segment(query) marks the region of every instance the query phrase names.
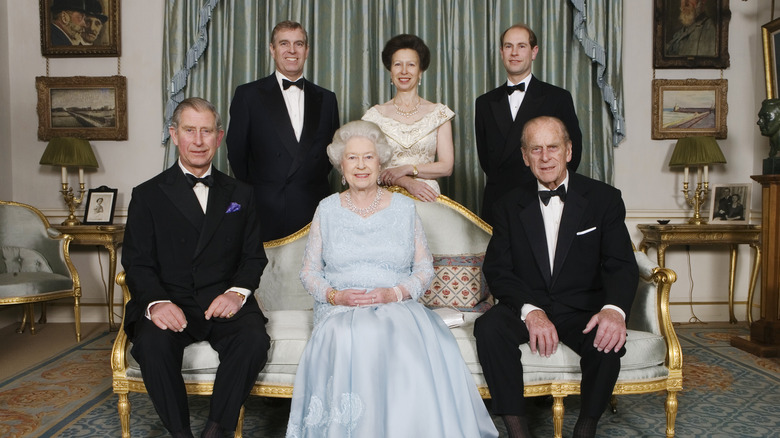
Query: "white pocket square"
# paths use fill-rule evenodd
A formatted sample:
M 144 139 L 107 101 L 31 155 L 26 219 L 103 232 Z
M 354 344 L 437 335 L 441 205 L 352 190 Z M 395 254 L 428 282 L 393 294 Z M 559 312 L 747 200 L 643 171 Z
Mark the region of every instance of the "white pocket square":
M 581 231 L 577 232 L 576 235 L 579 236 L 589 233 L 597 229 L 595 228 L 597 227 L 591 227 L 591 228 Z

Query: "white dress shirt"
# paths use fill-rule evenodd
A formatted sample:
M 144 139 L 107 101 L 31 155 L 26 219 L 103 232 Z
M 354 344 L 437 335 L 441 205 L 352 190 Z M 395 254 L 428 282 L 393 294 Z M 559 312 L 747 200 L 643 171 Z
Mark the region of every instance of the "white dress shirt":
M 511 82 L 508 78 L 507 82 L 507 86 L 512 86 L 517 85 L 521 83 L 525 83 L 525 92 L 518 91 L 514 91 L 512 94 L 508 95 L 508 98 L 513 121 L 514 120 L 521 105 L 525 95 L 528 90 L 530 79 L 532 75 L 530 74 L 516 84 Z
M 274 71 L 283 96 L 290 120 L 295 133 L 296 139 L 300 141 L 304 120 L 304 98 L 305 94 L 302 89 L 301 89 L 296 86 L 291 86 L 286 90 L 284 90 L 282 81 L 285 79 L 290 80 L 278 71 Z M 292 81 L 294 82 L 302 78 L 302 76 Z

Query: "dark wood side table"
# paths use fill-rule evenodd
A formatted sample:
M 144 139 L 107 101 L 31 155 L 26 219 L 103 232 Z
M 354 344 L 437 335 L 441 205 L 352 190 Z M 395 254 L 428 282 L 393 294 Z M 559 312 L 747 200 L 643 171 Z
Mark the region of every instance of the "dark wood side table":
M 671 246 L 688 245 L 692 246 L 711 245 L 728 245 L 730 249 L 729 294 L 729 323 L 737 323 L 734 313 L 734 285 L 737 257 L 737 245 L 742 244 L 750 245 L 754 250 L 753 267 L 748 290 L 747 317 L 748 322 L 752 324 L 752 313 L 753 295 L 758 276 L 761 258 L 761 226 L 745 224 L 704 224 L 700 225 L 684 224 L 670 224 L 666 225 L 654 224 L 639 224 L 638 229 L 644 234 L 638 249 L 645 252 L 650 245 L 657 247 L 657 260 L 660 267 L 664 267 L 666 249 Z
M 78 225 L 74 226 L 56 225 L 52 226 L 62 233 L 74 236 L 71 245 L 80 245 L 103 246 L 108 250 L 110 259 L 108 280 L 106 284 L 109 329 L 113 331 L 119 329 L 114 323 L 113 303 L 114 293 L 114 280 L 116 276 L 117 254 L 117 250 L 121 245 L 123 241 L 125 225 Z

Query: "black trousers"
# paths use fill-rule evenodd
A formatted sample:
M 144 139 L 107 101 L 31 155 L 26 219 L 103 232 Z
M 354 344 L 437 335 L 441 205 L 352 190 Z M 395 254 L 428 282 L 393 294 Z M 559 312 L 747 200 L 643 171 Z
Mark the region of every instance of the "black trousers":
M 193 321 L 192 315 L 188 315 L 188 327 L 182 333 L 159 329 L 152 321 L 144 318 L 136 324 L 132 353 L 140 365 L 145 386 L 156 410 L 166 428 L 172 433 L 191 430 L 186 390 L 181 371 L 184 347 L 196 342 L 206 339 L 218 353 L 220 361 L 210 402 L 209 419 L 216 422 L 225 430 L 235 430 L 241 407 L 248 396 L 260 371 L 266 363 L 270 340 L 265 328 L 263 316 L 259 313 L 247 313 L 236 319 L 223 322 L 207 321 L 202 316 L 200 321 Z
M 498 303 L 475 321 L 474 334 L 476 338 L 478 356 L 492 397 L 492 412 L 498 415 L 525 415 L 523 371 L 519 346 L 529 341 L 529 334 L 525 324 L 511 307 Z M 620 359 L 625 353 L 625 346 L 617 352 L 603 353 L 593 347 L 597 327 L 587 334 L 581 333 L 594 313 L 562 308 L 561 312 L 555 312 L 547 315 L 556 328 L 560 341 L 580 355 L 581 359 L 582 381 L 581 386 L 582 406 L 581 415 L 596 419 L 600 418 L 609 400 L 620 370 Z

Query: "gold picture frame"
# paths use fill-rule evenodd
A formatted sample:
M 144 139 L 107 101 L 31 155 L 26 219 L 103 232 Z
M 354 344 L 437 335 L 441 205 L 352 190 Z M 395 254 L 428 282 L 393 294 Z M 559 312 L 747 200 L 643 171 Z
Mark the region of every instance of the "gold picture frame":
M 64 0 L 40 0 L 41 53 L 44 57 L 117 57 L 121 56 L 120 0 L 98 0 L 90 2 L 71 2 Z M 72 20 L 80 20 L 76 25 L 82 28 L 80 32 L 73 30 Z
M 708 223 L 713 224 L 721 223 L 740 224 L 748 224 L 749 222 L 751 188 L 753 184 L 716 184 L 712 186 L 709 205 Z
M 727 98 L 728 81 L 724 79 L 710 80 L 687 79 L 683 80 L 673 80 L 657 79 L 652 81 L 652 139 L 673 139 L 691 136 L 713 136 L 718 139 L 727 138 L 727 126 L 726 122 L 728 110 Z
M 772 21 L 762 26 L 763 54 L 765 71 L 766 89 L 766 96 L 771 99 L 778 98 L 778 74 L 780 58 L 780 18 Z
M 36 87 L 38 98 L 37 110 L 39 120 L 38 139 L 46 141 L 54 137 L 75 137 L 90 140 L 128 140 L 127 111 L 127 95 L 126 78 L 122 76 L 93 77 L 76 76 L 74 77 L 36 77 Z
M 681 9 L 681 0 L 654 0 L 653 57 L 653 68 L 675 68 L 679 69 L 694 68 L 729 68 L 730 58 L 728 50 L 728 37 L 731 14 L 729 7 L 729 0 L 711 0 L 702 3 L 699 7 L 688 5 L 691 9 L 686 19 L 693 21 L 687 25 L 683 25 L 683 13 Z

